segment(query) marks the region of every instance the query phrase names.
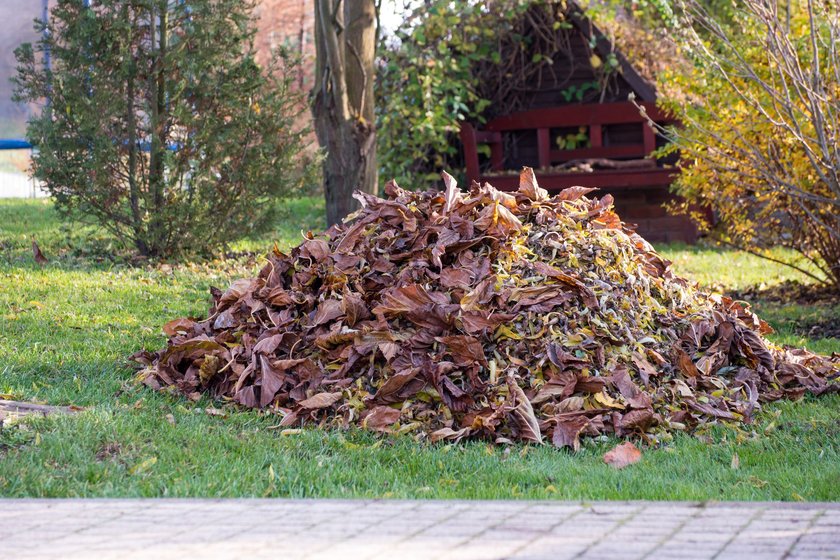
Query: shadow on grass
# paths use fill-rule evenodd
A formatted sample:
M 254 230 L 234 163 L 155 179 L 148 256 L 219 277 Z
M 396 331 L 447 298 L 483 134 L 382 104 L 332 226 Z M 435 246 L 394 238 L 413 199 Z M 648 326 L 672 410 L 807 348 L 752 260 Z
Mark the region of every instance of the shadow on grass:
M 42 251 L 52 264 L 66 268 L 104 270 L 114 267 L 154 267 L 162 263 L 138 257 L 133 247 L 127 246 L 100 226 L 71 218 L 64 220 L 49 199 L 33 200 L 0 200 L 0 263 L 22 267 L 35 266 L 31 248 L 32 239 L 37 240 Z M 323 197 L 302 197 L 277 200 L 277 218 L 273 226 L 261 233 L 243 232 L 240 239 L 231 240 L 229 246 L 221 248 L 215 257 L 197 257 L 193 262 L 200 264 L 216 262 L 216 266 L 225 267 L 225 255 L 233 255 L 233 261 L 241 261 L 243 257 L 259 257 L 270 252 L 275 243 L 284 251 L 302 241 L 302 232 L 310 231 L 319 232 L 326 228 Z

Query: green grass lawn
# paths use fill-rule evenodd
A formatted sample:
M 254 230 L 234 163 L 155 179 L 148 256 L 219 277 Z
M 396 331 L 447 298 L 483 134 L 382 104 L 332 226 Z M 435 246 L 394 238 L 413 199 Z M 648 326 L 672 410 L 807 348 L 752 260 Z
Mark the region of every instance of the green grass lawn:
M 455 445 L 418 443 L 407 437 L 387 438 L 359 431 L 344 432 L 309 430 L 283 434 L 276 416 L 225 408 L 221 415 L 210 401 L 192 403 L 178 397 L 155 393 L 133 383 L 125 357 L 143 347 L 155 349 L 166 343 L 159 326 L 173 317 L 206 314 L 207 288 L 256 271 L 260 261 L 243 256 L 223 261 L 174 266 L 130 266 L 110 255 L 120 252 L 111 240 L 89 227 L 63 227 L 48 201 L 0 201 L 0 393 L 7 398 L 87 407 L 78 415 L 31 420 L 0 428 L 0 496 L 258 496 L 331 497 L 761 500 L 840 500 L 840 396 L 767 406 L 756 424 L 740 430 L 716 426 L 696 437 L 680 435 L 661 449 L 646 449 L 641 463 L 617 472 L 603 464 L 600 457 L 615 441 L 588 441 L 576 456 L 547 446 L 499 447 L 479 442 Z M 675 246 L 661 248 L 679 272 L 704 284 L 742 289 L 755 284 L 772 284 L 797 277 L 791 271 L 741 253 Z M 759 302 L 755 306 L 780 330 L 770 338 L 825 353 L 840 352 L 839 339 L 805 339 L 808 324 L 840 319 L 840 303 L 800 305 Z M 302 230 L 322 228 L 323 204 L 313 198 L 288 202 L 283 220 L 268 237 L 238 240 L 230 249 L 241 252 L 267 250 L 275 240 L 283 248 L 296 243 Z M 34 234 L 50 262 L 42 268 L 34 263 L 29 245 Z M 736 453 L 741 467 L 731 468 Z

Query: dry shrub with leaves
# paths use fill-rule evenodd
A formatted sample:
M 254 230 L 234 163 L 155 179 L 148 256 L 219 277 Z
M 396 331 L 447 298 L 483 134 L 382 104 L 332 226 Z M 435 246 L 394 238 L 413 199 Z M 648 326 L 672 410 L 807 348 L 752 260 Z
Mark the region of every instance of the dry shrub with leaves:
M 447 174 L 445 192 L 409 193 L 392 182 L 386 186 L 387 200 L 357 193 L 363 208 L 321 237 L 311 235 L 288 255 L 275 250 L 257 277 L 235 281 L 225 293 L 215 289 L 209 317 L 203 320 L 176 319 L 163 327 L 170 339 L 166 349 L 134 356 L 144 365 L 140 377 L 151 388 L 175 390 L 196 399 L 201 393 L 247 407 L 269 408 L 283 414 L 282 425 L 359 426 L 378 431 L 412 434 L 435 441 L 479 437 L 502 441 L 518 440 L 579 449 L 580 437 L 605 434 L 654 440 L 673 430 L 690 430 L 710 422 L 750 422 L 762 402 L 839 390 L 840 360 L 775 346 L 761 336 L 771 329 L 739 302 L 701 292 L 676 275 L 647 242 L 624 225 L 612 210 L 612 198 L 588 199 L 589 188 L 573 187 L 550 198 L 526 167 L 517 193 L 503 193 L 486 184 L 461 193 Z

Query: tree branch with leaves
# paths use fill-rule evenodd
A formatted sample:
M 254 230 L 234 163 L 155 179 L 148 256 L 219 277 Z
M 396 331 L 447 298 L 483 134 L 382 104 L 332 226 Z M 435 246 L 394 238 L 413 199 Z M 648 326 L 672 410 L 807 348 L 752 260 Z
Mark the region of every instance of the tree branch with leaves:
M 692 72 L 679 76 L 694 103 L 677 102 L 665 103 L 683 125 L 664 131 L 671 139 L 673 149 L 681 152 L 682 170 L 674 189 L 687 200 L 682 209 L 691 210 L 693 204 L 713 209 L 717 224 L 700 212 L 693 213 L 704 228 L 719 241 L 792 266 L 818 282 L 840 289 L 840 126 L 840 8 L 837 3 L 806 0 L 744 0 L 733 5 L 731 22 L 716 19 L 697 1 L 681 3 L 681 24 L 678 37 L 683 53 L 694 63 Z

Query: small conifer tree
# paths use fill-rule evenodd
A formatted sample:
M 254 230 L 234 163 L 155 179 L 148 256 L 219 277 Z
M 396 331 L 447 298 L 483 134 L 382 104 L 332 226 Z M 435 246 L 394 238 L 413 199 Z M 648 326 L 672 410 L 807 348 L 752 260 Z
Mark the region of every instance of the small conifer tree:
M 271 220 L 276 198 L 293 192 L 305 182 L 310 166 L 300 158 L 305 133 L 293 125 L 303 105 L 293 87 L 294 61 L 280 53 L 266 69 L 254 62 L 252 4 L 250 0 L 93 0 L 88 7 L 82 0 L 56 0 L 48 22 L 35 23 L 43 37 L 37 44 L 23 44 L 17 51 L 16 101 L 43 103 L 43 110 L 29 122 L 28 137 L 37 148 L 32 167 L 61 212 L 93 218 L 145 256 L 166 256 L 210 251 L 236 236 L 260 230 Z M 49 54 L 52 66 L 43 65 L 44 54 Z

